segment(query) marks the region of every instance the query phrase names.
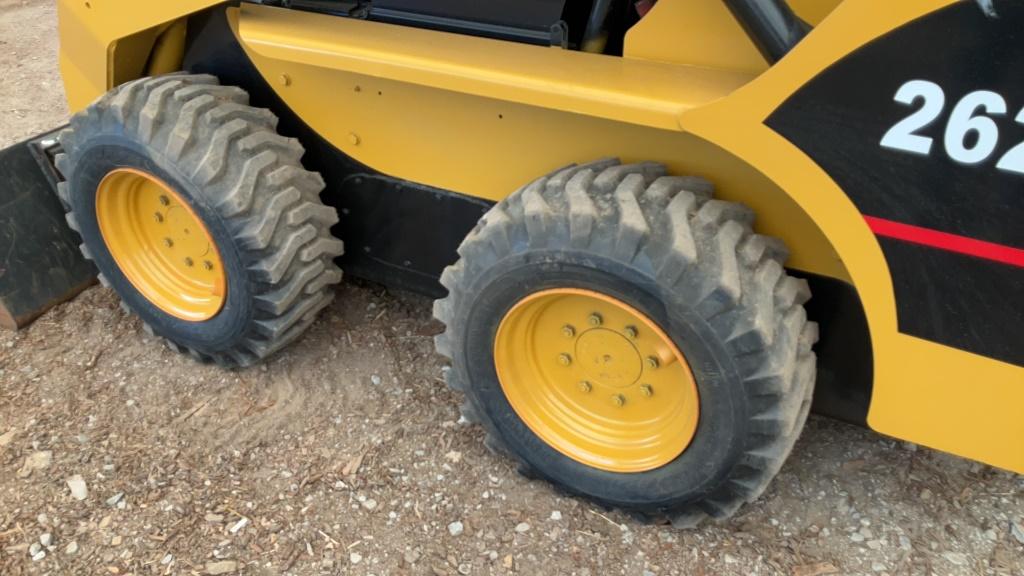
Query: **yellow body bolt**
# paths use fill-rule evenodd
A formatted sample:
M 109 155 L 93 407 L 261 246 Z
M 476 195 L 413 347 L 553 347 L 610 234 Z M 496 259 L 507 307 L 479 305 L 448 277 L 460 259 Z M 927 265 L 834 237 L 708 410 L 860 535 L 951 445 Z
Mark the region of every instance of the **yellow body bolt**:
M 626 401 L 625 397 L 621 394 L 617 394 L 612 396 L 612 403 L 617 407 L 623 407 Z
M 593 326 L 599 326 L 603 323 L 603 319 L 601 315 L 597 313 L 592 313 L 588 318 L 589 324 Z
M 572 363 L 572 359 L 570 355 L 565 353 L 561 353 L 558 358 L 560 364 L 564 366 L 568 366 Z

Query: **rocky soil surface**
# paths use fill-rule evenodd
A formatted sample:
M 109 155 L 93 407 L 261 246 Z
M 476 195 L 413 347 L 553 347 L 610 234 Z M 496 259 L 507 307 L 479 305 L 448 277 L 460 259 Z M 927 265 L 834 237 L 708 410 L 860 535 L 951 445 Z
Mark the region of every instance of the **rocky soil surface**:
M 544 484 L 527 480 L 482 447 L 480 430 L 458 423 L 458 397 L 444 387 L 430 337 L 437 331 L 427 299 L 347 279 L 333 305 L 305 338 L 260 367 L 235 373 L 197 364 L 146 336 L 138 320 L 122 313 L 113 294 L 96 286 L 20 333 L 0 332 L 0 574 L 123 574 L 382 575 L 392 574 L 765 575 L 819 576 L 833 574 L 948 575 L 1024 575 L 1024 478 L 828 420 L 812 418 L 790 461 L 764 497 L 728 522 L 682 533 L 665 526 L 648 526 L 553 492 Z M 65 122 L 67 114 L 56 64 L 56 17 L 52 0 L 0 0 L 0 146 Z

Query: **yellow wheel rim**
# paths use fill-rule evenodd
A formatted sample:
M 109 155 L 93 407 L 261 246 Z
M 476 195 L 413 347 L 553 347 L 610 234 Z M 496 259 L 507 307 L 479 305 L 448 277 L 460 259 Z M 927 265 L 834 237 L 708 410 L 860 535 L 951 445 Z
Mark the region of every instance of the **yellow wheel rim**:
M 657 469 L 678 457 L 692 441 L 699 417 L 699 399 L 696 384 L 687 361 L 666 333 L 645 314 L 617 299 L 594 291 L 564 288 L 536 292 L 517 303 L 503 319 L 496 334 L 494 352 L 496 370 L 503 391 L 516 413 L 537 436 L 561 453 L 585 465 L 612 472 L 633 473 Z
M 226 278 L 217 248 L 205 226 L 186 201 L 164 182 L 152 175 L 136 169 L 125 168 L 115 170 L 106 175 L 99 185 L 96 195 L 96 215 L 103 240 L 120 269 L 135 288 L 154 305 L 166 313 L 182 320 L 198 322 L 210 319 L 222 309 L 226 293 Z

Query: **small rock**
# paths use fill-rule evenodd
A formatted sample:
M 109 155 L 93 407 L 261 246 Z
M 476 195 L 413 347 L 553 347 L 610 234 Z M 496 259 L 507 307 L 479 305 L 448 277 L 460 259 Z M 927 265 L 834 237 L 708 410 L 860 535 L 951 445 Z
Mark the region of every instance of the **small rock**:
M 119 535 L 116 535 L 112 537 L 110 544 L 112 547 L 116 547 L 121 545 L 123 541 L 123 537 Z
M 881 572 L 885 571 L 885 566 L 883 563 L 879 562 L 875 561 L 877 562 L 872 562 L 872 563 L 871 567 L 873 572 Z
M 457 536 L 461 535 L 464 531 L 464 527 L 463 523 L 459 521 L 455 521 L 448 525 L 448 530 L 451 536 Z
M 361 554 L 357 552 L 352 552 L 350 555 L 350 561 L 353 565 L 358 564 L 362 561 L 363 558 Z
M 526 522 L 521 522 L 515 526 L 514 530 L 518 533 L 523 533 L 527 532 L 531 529 L 531 525 Z
M 28 550 L 30 556 L 34 556 L 42 550 L 42 545 L 37 542 L 33 542 L 30 546 Z
M 205 516 L 205 521 L 213 523 L 219 523 L 224 520 L 224 516 L 219 514 L 207 513 Z
M 407 564 L 411 565 L 416 563 L 419 559 L 421 555 L 419 551 L 415 550 L 409 550 L 404 553 L 404 559 Z
M 166 554 L 160 561 L 161 565 L 170 565 L 173 560 L 173 555 L 171 554 Z
M 75 541 L 71 541 L 65 548 L 64 552 L 68 555 L 72 555 L 76 554 L 79 550 L 79 544 Z
M 921 500 L 928 501 L 932 499 L 933 493 L 929 489 L 925 488 L 921 490 L 921 491 L 919 496 Z
M 371 382 L 374 386 L 378 386 L 381 385 L 382 381 L 381 377 L 375 374 L 371 376 Z
M 906 550 L 908 551 L 912 549 L 912 543 L 909 537 L 901 534 L 898 539 L 899 539 L 899 545 L 902 550 Z
M 377 508 L 378 504 L 376 500 L 371 498 L 369 498 L 361 503 L 363 508 L 369 511 L 373 511 Z
M 512 570 L 514 566 L 514 560 L 512 554 L 509 554 L 502 558 L 502 563 L 503 567 L 507 570 Z
M 82 501 L 88 497 L 88 490 L 87 485 L 82 476 L 77 474 L 68 478 L 66 482 L 71 494 L 71 496 L 77 500 Z
M 206 574 L 213 576 L 233 573 L 237 571 L 239 567 L 237 561 L 218 561 L 216 562 L 208 562 L 205 567 Z
M 550 519 L 554 521 L 558 521 L 562 520 L 562 514 L 560 511 L 556 510 L 551 513 L 550 518 Z
M 1015 521 L 1011 521 L 1010 526 L 1010 531 L 1014 539 L 1020 544 L 1024 544 L 1024 526 L 1020 523 Z
M 959 566 L 963 566 L 967 564 L 968 560 L 965 554 L 961 553 L 949 551 L 942 553 L 942 557 L 952 564 Z
M 246 526 L 247 526 L 250 521 L 248 517 L 243 517 L 229 529 L 231 534 L 236 534 Z
M 124 496 L 124 492 L 119 492 L 112 496 L 105 501 L 106 505 L 112 507 L 116 506 L 123 500 Z
M 998 536 L 997 532 L 993 529 L 989 529 L 985 531 L 984 530 L 983 534 L 987 539 L 994 542 L 998 540 Z
M 50 547 L 53 543 L 53 537 L 51 533 L 47 532 L 40 535 L 39 540 L 40 544 L 45 547 Z
M 866 543 L 868 548 L 872 550 L 880 550 L 883 546 L 882 541 L 876 539 L 874 540 L 870 540 Z
M 850 535 L 850 539 L 854 542 L 858 542 L 856 543 L 862 542 L 866 539 L 864 537 L 861 533 L 857 532 L 854 532 L 854 533 Z
M 26 457 L 22 467 L 17 472 L 18 478 L 26 478 L 31 475 L 34 471 L 49 468 L 52 462 L 52 451 L 38 451 Z
M 12 429 L 0 436 L 0 447 L 5 447 L 9 445 L 13 440 L 16 435 L 16 430 Z
M 46 552 L 45 550 L 41 550 L 36 553 L 37 554 L 32 555 L 32 561 L 37 562 L 43 560 L 46 556 Z
M 472 572 L 472 564 L 468 563 L 463 563 L 458 566 L 457 570 L 459 574 L 466 576 L 470 575 Z

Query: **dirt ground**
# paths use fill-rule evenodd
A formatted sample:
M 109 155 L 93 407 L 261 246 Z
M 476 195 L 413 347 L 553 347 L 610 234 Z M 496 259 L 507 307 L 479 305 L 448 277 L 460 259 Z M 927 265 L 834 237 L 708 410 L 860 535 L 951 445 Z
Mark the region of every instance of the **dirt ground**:
M 375 574 L 577 574 L 581 575 L 758 574 L 1024 575 L 1024 481 L 1023 477 L 814 417 L 790 460 L 765 496 L 728 522 L 687 532 L 642 524 L 555 493 L 545 485 L 519 477 L 509 464 L 483 449 L 480 430 L 458 423 L 459 398 L 444 387 L 430 337 L 437 331 L 427 299 L 349 280 L 340 287 L 336 301 L 306 337 L 262 366 L 237 373 L 200 365 L 146 337 L 138 320 L 122 313 L 113 294 L 96 286 L 20 333 L 0 332 L 0 574 Z M 51 0 L 0 0 L 0 146 L 61 124 L 67 115 L 56 65 L 55 9 Z

